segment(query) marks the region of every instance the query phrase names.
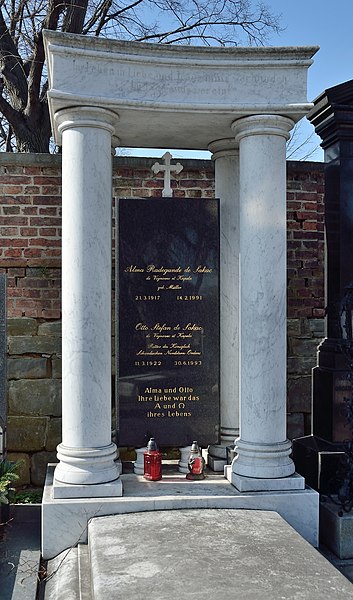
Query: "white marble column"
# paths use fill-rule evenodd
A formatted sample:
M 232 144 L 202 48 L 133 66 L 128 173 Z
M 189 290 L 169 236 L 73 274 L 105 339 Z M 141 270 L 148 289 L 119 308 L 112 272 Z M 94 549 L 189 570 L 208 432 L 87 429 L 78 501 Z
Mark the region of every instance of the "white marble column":
M 239 434 L 239 265 L 239 155 L 238 146 L 233 138 L 214 141 L 209 146 L 215 165 L 215 196 L 220 199 L 220 351 L 220 445 L 213 445 L 209 447 L 208 461 L 210 467 L 221 472 L 227 461 L 227 452 L 226 447 L 233 444 L 235 439 Z
M 240 164 L 240 347 L 240 436 L 236 441 L 237 455 L 232 464 L 232 482 L 240 491 L 282 489 L 303 487 L 303 479 L 289 477 L 295 472 L 294 463 L 290 457 L 291 443 L 286 437 L 286 168 L 285 147 L 293 122 L 285 117 L 273 115 L 256 115 L 239 119 L 232 124 L 236 140 L 239 144 Z
M 78 107 L 57 112 L 55 116 L 62 139 L 63 214 L 62 219 L 62 417 L 63 433 L 62 442 L 58 447 L 58 458 L 60 462 L 55 470 L 54 497 L 117 496 L 122 494 L 116 445 L 111 442 L 111 270 L 112 166 L 111 145 L 118 117 L 110 111 L 93 107 Z

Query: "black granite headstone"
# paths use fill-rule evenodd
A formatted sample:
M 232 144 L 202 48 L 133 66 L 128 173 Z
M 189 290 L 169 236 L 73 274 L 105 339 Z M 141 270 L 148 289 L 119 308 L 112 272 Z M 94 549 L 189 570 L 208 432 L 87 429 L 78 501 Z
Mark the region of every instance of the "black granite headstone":
M 325 201 L 326 263 L 326 338 L 319 347 L 318 364 L 313 373 L 313 434 L 335 444 L 341 442 L 352 435 L 344 416 L 344 398 L 352 395 L 350 364 L 353 354 L 352 312 L 353 308 L 353 206 L 352 202 L 353 168 L 353 82 L 349 81 L 329 89 L 316 99 L 310 118 L 322 140 L 325 156 Z
M 202 446 L 218 442 L 219 412 L 219 205 L 215 199 L 152 199 L 119 199 L 118 216 L 118 249 L 119 273 L 118 292 L 119 322 L 118 401 L 119 409 L 118 442 L 120 446 L 143 447 L 152 435 L 160 446 L 183 446 L 191 444 L 195 438 Z
M 293 456 L 298 472 L 310 480 L 310 472 L 321 473 L 320 477 L 314 477 L 318 491 L 339 491 L 332 484 L 335 478 L 333 474 L 338 472 L 342 461 L 343 442 L 352 437 L 347 415 L 347 400 L 352 399 L 353 317 L 353 111 L 353 80 L 326 90 L 314 102 L 314 107 L 308 117 L 314 126 L 317 134 L 321 136 L 325 159 L 325 191 L 326 275 L 326 337 L 318 348 L 318 364 L 313 371 L 312 435 L 294 440 L 293 447 Z

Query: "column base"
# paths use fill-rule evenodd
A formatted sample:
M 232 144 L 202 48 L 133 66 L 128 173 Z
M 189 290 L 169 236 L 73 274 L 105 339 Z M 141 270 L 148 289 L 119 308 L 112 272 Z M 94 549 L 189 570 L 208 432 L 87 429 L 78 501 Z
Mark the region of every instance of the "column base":
M 64 484 L 86 486 L 113 482 L 119 478 L 121 470 L 119 465 L 115 460 L 118 454 L 116 445 L 112 443 L 106 446 L 95 448 L 74 448 L 65 446 L 61 443 L 57 448 L 57 455 L 59 462 L 55 470 L 55 481 Z
M 58 481 L 54 474 L 53 493 L 53 499 L 94 498 L 102 498 L 121 497 L 123 494 L 123 486 L 120 477 L 113 481 L 107 483 L 91 484 L 86 485 L 82 484 L 69 484 Z
M 143 448 L 139 448 L 135 449 L 136 455 L 136 460 L 135 460 L 133 465 L 134 473 L 138 475 L 143 475 L 144 473 L 144 453 L 147 449 L 147 447 L 141 447 Z
M 234 456 L 234 443 L 229 443 L 229 445 L 225 445 L 221 444 L 217 445 L 210 445 L 208 448 L 207 465 L 212 471 L 217 472 L 223 472 L 226 465 L 229 464 Z M 233 448 L 232 457 L 230 455 L 230 449 Z
M 189 472 L 188 461 L 190 454 L 191 450 L 191 446 L 187 446 L 180 448 L 180 454 L 181 456 L 178 464 L 178 468 L 179 472 L 186 474 L 190 473 Z
M 221 425 L 220 434 L 220 444 L 226 446 L 234 445 L 234 441 L 240 437 L 240 431 L 238 426 L 237 428 L 223 427 Z
M 256 478 L 239 475 L 233 472 L 231 465 L 227 465 L 224 470 L 225 478 L 240 492 L 250 492 L 257 491 L 261 492 L 270 491 L 280 491 L 305 490 L 305 479 L 297 473 L 286 477 L 266 479 L 262 478 Z
M 262 479 L 271 479 L 284 478 L 294 474 L 295 470 L 295 466 L 293 461 L 290 457 L 292 446 L 291 442 L 288 440 L 281 442 L 266 444 L 248 442 L 238 438 L 235 442 L 235 451 L 237 455 L 232 463 L 232 473 L 249 478 Z

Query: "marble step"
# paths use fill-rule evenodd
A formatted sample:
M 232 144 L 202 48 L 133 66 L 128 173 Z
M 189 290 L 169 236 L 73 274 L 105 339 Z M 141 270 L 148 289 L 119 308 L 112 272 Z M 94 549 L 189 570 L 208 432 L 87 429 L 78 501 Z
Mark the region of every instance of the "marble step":
M 81 600 L 80 593 L 79 562 L 79 547 L 75 547 L 61 553 L 53 559 L 47 562 L 47 579 L 45 585 L 44 600 Z M 86 600 L 92 600 L 90 598 Z

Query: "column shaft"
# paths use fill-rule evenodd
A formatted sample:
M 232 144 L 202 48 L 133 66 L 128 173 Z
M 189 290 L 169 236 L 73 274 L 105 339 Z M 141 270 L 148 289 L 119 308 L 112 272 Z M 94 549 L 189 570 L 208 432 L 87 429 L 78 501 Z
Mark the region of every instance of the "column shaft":
M 220 200 L 220 330 L 220 439 L 221 445 L 226 446 L 234 443 L 235 438 L 239 435 L 239 153 L 234 138 L 214 141 L 209 147 L 215 164 L 215 194 Z
M 81 108 L 70 111 L 60 111 L 56 116 L 62 136 L 63 221 L 62 234 L 62 355 L 63 437 L 58 449 L 59 464 L 54 475 L 57 481 L 72 484 L 92 484 L 108 482 L 119 478 L 119 470 L 114 460 L 116 456 L 116 447 L 111 441 L 111 258 L 112 171 L 111 142 L 116 116 L 102 109 Z
M 240 337 L 241 341 L 240 360 L 240 437 L 236 443 L 237 456 L 233 463 L 233 473 L 254 478 L 273 478 L 289 476 L 294 472 L 294 465 L 289 456 L 292 444 L 286 439 L 286 174 L 285 145 L 288 133 L 293 124 L 291 120 L 280 116 L 261 115 L 243 118 L 232 125 L 240 146 L 240 272 L 241 299 L 240 304 Z

